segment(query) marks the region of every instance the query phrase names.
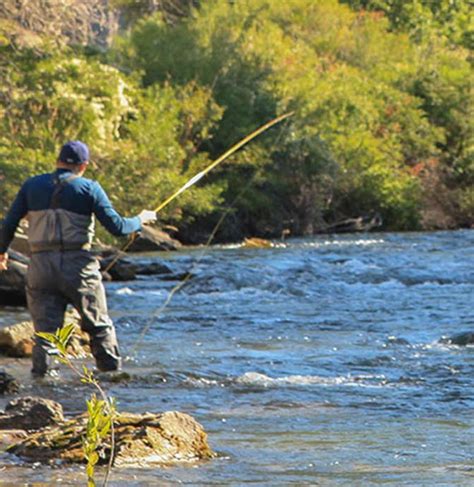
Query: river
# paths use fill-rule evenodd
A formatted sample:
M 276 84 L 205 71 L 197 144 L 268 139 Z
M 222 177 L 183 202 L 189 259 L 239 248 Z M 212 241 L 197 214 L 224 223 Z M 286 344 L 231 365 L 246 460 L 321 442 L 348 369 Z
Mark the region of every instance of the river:
M 130 282 L 107 284 L 109 305 L 133 381 L 108 386 L 117 399 L 119 409 L 136 412 L 178 410 L 191 414 L 203 425 L 219 458 L 193 466 L 143 470 L 113 470 L 112 485 L 137 486 L 160 485 L 209 485 L 434 486 L 474 486 L 474 347 L 447 346 L 439 339 L 464 331 L 474 331 L 474 231 L 324 236 L 286 241 L 270 249 L 245 249 L 238 246 L 212 247 L 196 267 L 192 265 L 201 250 L 140 255 L 133 258 L 149 262 L 160 259 L 182 274 L 192 268 L 193 276 L 159 316 L 155 314 L 176 282 L 159 280 L 155 275 Z M 23 394 L 38 394 L 60 400 L 68 413 L 83 411 L 86 391 L 67 371 L 60 383 L 36 384 L 29 377 L 29 360 L 0 359 L 0 366 L 23 381 Z M 0 459 L 6 468 L 0 474 L 1 484 L 82 485 L 83 470 L 73 467 L 49 467 L 24 463 L 4 454 Z M 25 310 L 0 310 L 0 325 L 25 318 Z M 147 336 L 136 346 L 140 329 L 149 325 Z

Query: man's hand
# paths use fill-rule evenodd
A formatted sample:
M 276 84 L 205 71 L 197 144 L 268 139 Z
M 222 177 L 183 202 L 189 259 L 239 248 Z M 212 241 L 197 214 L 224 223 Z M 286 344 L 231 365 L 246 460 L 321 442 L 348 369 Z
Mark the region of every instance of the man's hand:
M 157 218 L 156 211 L 144 210 L 138 215 L 140 219 L 142 224 L 147 224 L 155 222 Z
M 8 266 L 8 254 L 6 253 L 2 253 L 4 254 L 0 254 L 0 271 L 4 271 L 7 270 Z

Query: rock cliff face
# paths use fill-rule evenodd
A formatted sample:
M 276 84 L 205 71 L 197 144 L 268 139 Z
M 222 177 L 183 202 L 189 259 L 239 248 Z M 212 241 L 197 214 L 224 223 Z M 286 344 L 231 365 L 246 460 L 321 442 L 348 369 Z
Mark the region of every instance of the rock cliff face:
M 115 435 L 115 451 L 113 463 L 115 467 L 146 467 L 181 462 L 193 462 L 209 459 L 216 456 L 208 445 L 207 436 L 201 425 L 186 413 L 172 412 L 139 414 L 123 413 L 119 414 L 114 423 Z M 24 398 L 8 406 L 6 412 L 0 416 L 3 420 L 0 424 L 0 429 L 18 428 L 31 429 L 37 426 L 44 428 L 39 431 L 29 434 L 26 438 L 16 435 L 20 440 L 8 448 L 8 452 L 31 460 L 45 462 L 61 460 L 65 462 L 83 463 L 82 439 L 85 434 L 87 418 L 83 415 L 64 421 L 62 417 L 62 409 L 59 404 L 39 398 Z M 99 453 L 101 463 L 107 463 L 110 457 L 111 447 L 110 441 L 103 444 Z M 33 414 L 43 420 L 37 425 L 33 420 Z M 21 417 L 20 423 L 15 417 Z

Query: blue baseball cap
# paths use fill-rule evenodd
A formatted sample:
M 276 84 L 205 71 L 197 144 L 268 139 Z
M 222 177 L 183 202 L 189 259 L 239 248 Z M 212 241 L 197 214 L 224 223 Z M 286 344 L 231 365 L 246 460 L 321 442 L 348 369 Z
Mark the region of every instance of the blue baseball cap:
M 71 164 L 77 164 L 79 165 L 89 161 L 89 151 L 88 146 L 84 143 L 80 141 L 69 141 L 63 145 L 60 151 L 59 155 L 58 160 L 64 163 Z

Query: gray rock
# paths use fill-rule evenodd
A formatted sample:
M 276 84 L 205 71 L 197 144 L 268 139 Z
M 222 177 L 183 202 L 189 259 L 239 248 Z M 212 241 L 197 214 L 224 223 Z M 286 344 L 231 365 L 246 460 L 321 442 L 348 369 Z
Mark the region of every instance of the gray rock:
M 454 345 L 463 346 L 474 344 L 474 332 L 464 332 L 452 336 L 452 337 L 444 338 L 440 341 L 443 343 L 446 343 Z
M 0 371 L 0 395 L 5 393 L 12 394 L 18 392 L 19 388 L 19 384 L 13 376 L 9 374 L 4 371 Z
M 127 250 L 131 252 L 153 251 L 168 250 L 176 250 L 182 247 L 181 243 L 171 237 L 165 232 L 153 227 L 147 226 L 142 229 L 139 235 Z
M 13 429 L 38 430 L 64 421 L 63 410 L 62 405 L 54 401 L 42 398 L 28 396 L 11 401 L 8 403 L 3 414 L 0 414 L 0 429 Z
M 136 468 L 182 462 L 188 463 L 215 457 L 207 442 L 207 436 L 201 425 L 187 414 L 173 411 L 159 414 L 151 413 L 138 414 L 120 413 L 114 421 L 115 443 L 113 465 L 117 467 Z M 87 419 L 86 415 L 81 415 L 58 425 L 32 434 L 25 439 L 8 448 L 8 452 L 36 461 L 49 462 L 61 461 L 75 463 L 84 463 L 82 440 L 85 434 Z M 104 464 L 110 460 L 110 441 L 104 441 L 99 449 L 99 463 Z
M 12 357 L 27 357 L 31 356 L 34 343 L 33 341 L 34 331 L 34 327 L 31 321 L 24 322 L 5 327 L 0 329 L 0 354 Z M 90 355 L 89 336 L 81 330 L 76 315 L 68 312 L 65 317 L 65 323 L 75 323 L 74 335 L 70 341 L 70 349 L 76 357 L 85 357 Z
M 27 438 L 28 434 L 24 430 L 16 429 L 12 429 L 10 430 L 0 430 L 0 447 L 3 451 L 3 449 L 21 441 Z
M 167 266 L 164 264 L 156 262 L 152 262 L 145 264 L 136 264 L 136 270 L 137 274 L 142 275 L 161 275 L 165 274 L 167 275 L 172 274 L 173 271 Z
M 101 270 L 106 274 L 104 277 L 106 280 L 119 281 L 127 281 L 136 279 L 137 268 L 135 264 L 126 259 L 120 258 L 115 262 L 110 269 L 107 269 L 114 260 L 115 256 L 111 256 L 106 258 L 102 258 L 100 261 Z

